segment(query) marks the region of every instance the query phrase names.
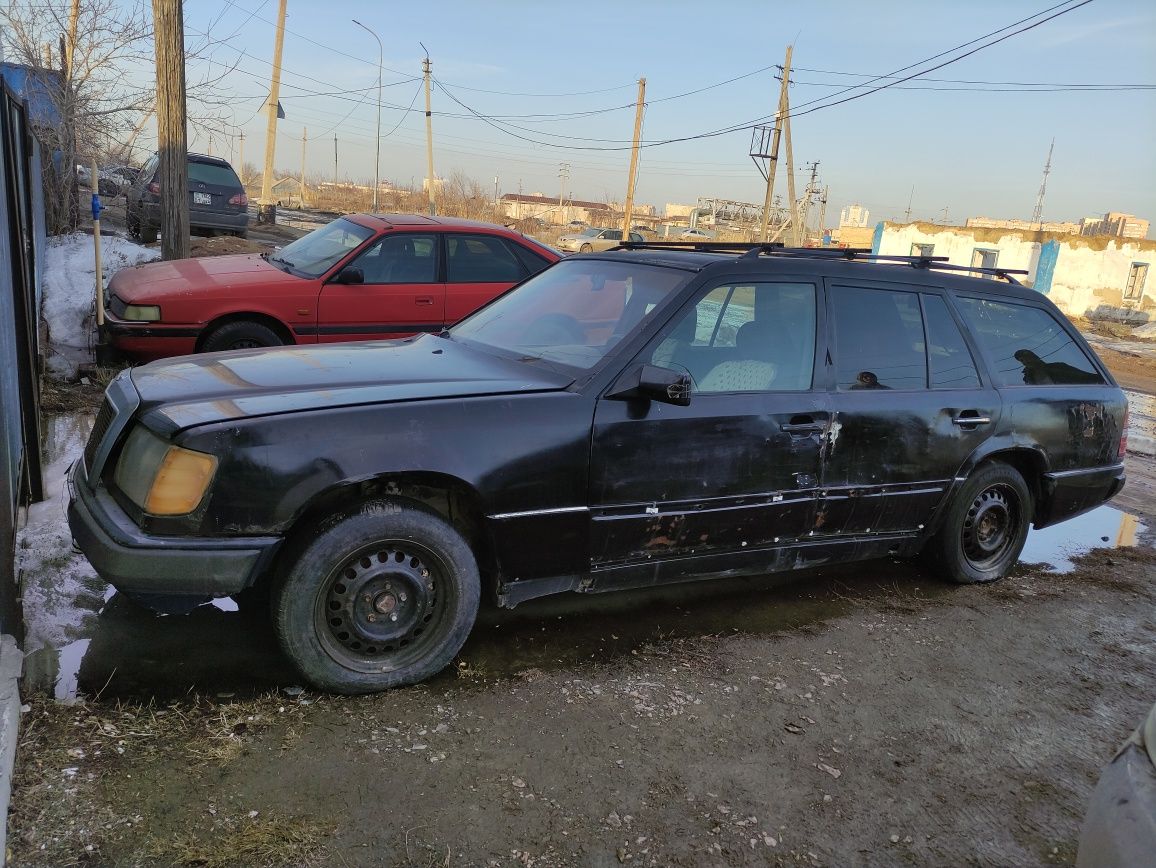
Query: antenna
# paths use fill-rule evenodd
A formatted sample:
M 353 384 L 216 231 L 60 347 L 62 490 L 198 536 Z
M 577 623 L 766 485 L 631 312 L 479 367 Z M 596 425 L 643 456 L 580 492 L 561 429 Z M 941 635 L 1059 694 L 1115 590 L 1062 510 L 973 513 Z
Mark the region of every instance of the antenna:
M 1051 166 L 1051 160 L 1054 147 L 1054 139 L 1053 137 L 1049 150 L 1048 155 L 1043 172 L 1043 176 L 1031 222 L 1036 227 L 1042 227 L 1042 211 L 1044 199 L 1046 191 L 1047 179 Z

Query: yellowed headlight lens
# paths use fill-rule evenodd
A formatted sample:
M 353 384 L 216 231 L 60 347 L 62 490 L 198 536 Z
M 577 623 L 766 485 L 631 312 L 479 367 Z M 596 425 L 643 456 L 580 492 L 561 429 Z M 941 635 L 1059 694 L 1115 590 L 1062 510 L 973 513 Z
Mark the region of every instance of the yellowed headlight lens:
M 150 488 L 144 507 L 145 511 L 154 515 L 182 515 L 193 511 L 199 505 L 213 478 L 217 465 L 217 457 L 171 445 L 165 456 Z

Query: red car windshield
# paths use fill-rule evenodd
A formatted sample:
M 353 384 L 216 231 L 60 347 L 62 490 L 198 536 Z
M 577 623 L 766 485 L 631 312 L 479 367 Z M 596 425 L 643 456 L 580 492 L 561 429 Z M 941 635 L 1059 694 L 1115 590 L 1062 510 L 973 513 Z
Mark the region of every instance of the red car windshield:
M 375 234 L 374 230 L 367 228 L 345 218 L 340 218 L 302 237 L 269 256 L 268 261 L 285 267 L 293 273 L 310 278 L 318 277 L 328 271 L 340 260 Z

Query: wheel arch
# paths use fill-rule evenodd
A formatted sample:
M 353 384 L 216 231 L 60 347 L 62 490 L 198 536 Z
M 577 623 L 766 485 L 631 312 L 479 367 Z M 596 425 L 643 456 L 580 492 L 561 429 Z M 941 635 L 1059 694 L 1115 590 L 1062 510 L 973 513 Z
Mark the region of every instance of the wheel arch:
M 286 345 L 296 344 L 297 340 L 291 328 L 278 318 L 270 314 L 256 311 L 236 311 L 220 315 L 209 321 L 201 330 L 197 338 L 194 352 L 201 352 L 205 343 L 211 334 L 223 326 L 233 322 L 252 321 L 268 327 L 276 332 Z
M 343 481 L 315 495 L 297 511 L 284 533 L 285 542 L 278 555 L 278 560 L 295 557 L 294 553 L 326 525 L 350 514 L 369 501 L 391 498 L 411 501 L 440 516 L 460 532 L 474 553 L 485 589 L 495 592 L 500 571 L 494 544 L 487 527 L 484 499 L 474 486 L 459 477 L 435 471 L 407 471 L 382 474 L 364 479 Z M 276 567 L 258 580 L 258 584 L 269 581 Z
M 978 451 L 959 469 L 944 502 L 949 503 L 965 480 L 986 464 L 1000 462 L 1009 465 L 1022 476 L 1031 493 L 1033 502 L 1032 522 L 1040 514 L 1045 491 L 1043 484 L 1044 475 L 1050 467 L 1044 449 L 1037 444 L 1005 444 L 987 444 L 990 448 Z M 947 509 L 941 509 L 937 512 L 935 524 L 929 530 L 933 532 L 937 530 Z

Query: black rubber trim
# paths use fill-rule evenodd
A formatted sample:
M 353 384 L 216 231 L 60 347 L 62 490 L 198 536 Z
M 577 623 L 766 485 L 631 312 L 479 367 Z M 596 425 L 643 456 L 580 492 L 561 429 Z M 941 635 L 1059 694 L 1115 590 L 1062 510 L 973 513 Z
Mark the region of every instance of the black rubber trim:
M 429 324 L 408 324 L 361 324 L 349 326 L 294 326 L 292 331 L 300 335 L 374 334 L 433 332 L 440 332 L 445 327 L 443 323 Z
M 201 328 L 178 327 L 174 328 L 155 325 L 151 323 L 131 324 L 124 322 L 113 322 L 106 316 L 106 329 L 113 335 L 136 337 L 196 337 L 202 332 Z
M 192 595 L 220 596 L 239 592 L 252 584 L 255 570 L 281 541 L 276 537 L 225 538 L 196 538 L 154 537 L 143 534 L 103 488 L 95 491 L 88 485 L 81 462 L 76 462 L 69 475 L 70 501 L 68 511 L 69 526 L 75 542 L 101 577 L 120 591 L 131 594 Z

